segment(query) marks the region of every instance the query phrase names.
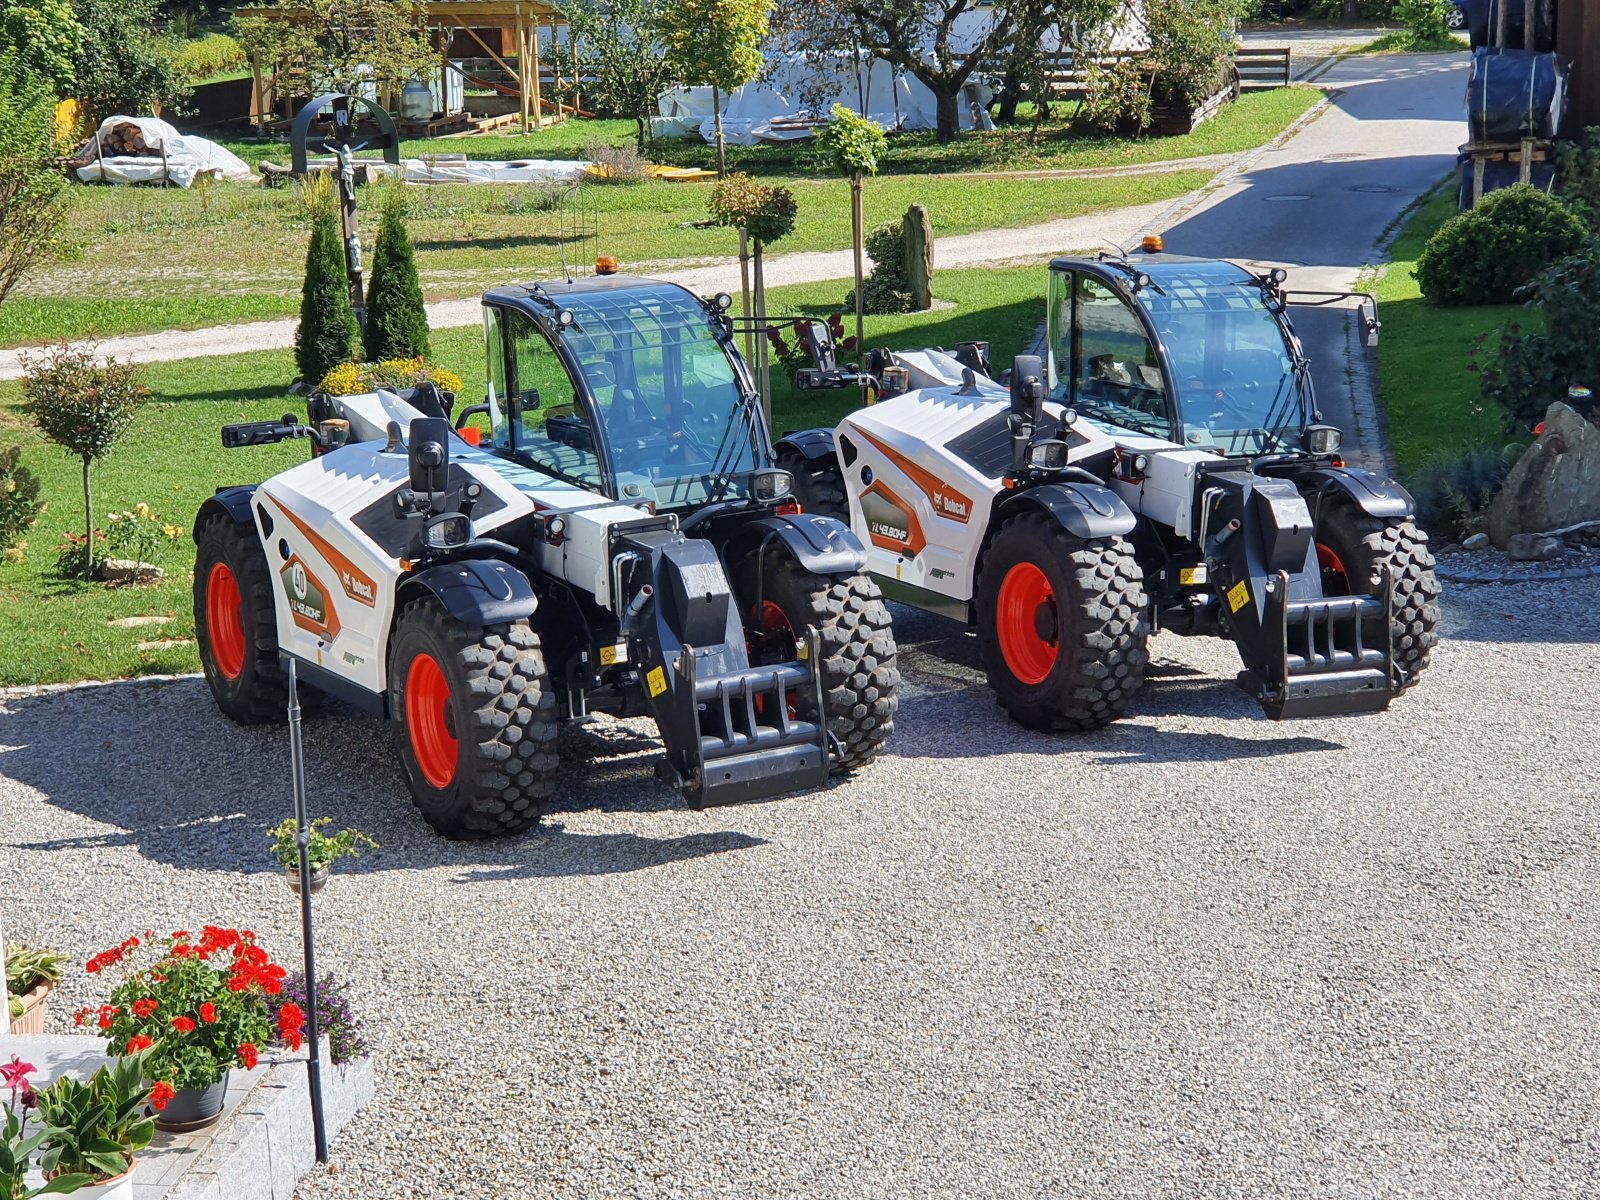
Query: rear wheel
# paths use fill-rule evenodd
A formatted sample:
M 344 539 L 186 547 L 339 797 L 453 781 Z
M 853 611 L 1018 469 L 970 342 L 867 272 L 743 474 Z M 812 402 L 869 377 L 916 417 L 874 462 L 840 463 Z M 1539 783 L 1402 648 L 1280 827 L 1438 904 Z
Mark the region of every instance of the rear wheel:
M 1145 588 L 1131 549 L 1121 537 L 1079 540 L 1044 513 L 1027 513 L 1009 520 L 995 536 L 981 567 L 977 601 L 980 650 L 996 700 L 1017 721 L 1031 729 L 1087 732 L 1123 716 L 1143 681 L 1148 660 Z
M 822 653 L 821 669 L 827 729 L 837 741 L 840 752 L 834 763 L 836 772 L 856 768 L 872 760 L 893 732 L 899 676 L 890 617 L 877 585 L 864 575 L 823 575 L 808 571 L 783 550 L 770 548 L 762 555 L 753 552 L 744 559 L 737 577 L 753 665 L 763 665 L 796 660 L 807 626 L 815 626 L 820 633 Z M 814 702 L 802 697 L 795 711 L 802 718 L 815 719 Z M 758 564 L 764 576 L 758 589 Z
M 777 465 L 791 474 L 794 480 L 794 496 L 805 512 L 834 518 L 849 524 L 848 500 L 837 458 L 831 454 L 815 459 L 808 459 L 796 449 L 782 447 L 777 453 Z
M 555 786 L 557 770 L 555 700 L 549 685 L 539 639 L 525 621 L 471 629 L 429 600 L 407 606 L 396 622 L 389 665 L 390 710 L 402 763 L 416 803 L 426 821 L 446 838 L 465 839 L 516 834 L 536 825 Z
M 1315 533 L 1324 592 L 1329 595 L 1376 594 L 1381 567 L 1387 567 L 1394 582 L 1395 610 L 1392 628 L 1395 664 L 1403 674 L 1402 690 L 1412 686 L 1430 662 L 1438 637 L 1440 588 L 1427 536 L 1410 519 L 1375 518 L 1348 501 L 1330 500 L 1324 506 Z
M 197 549 L 193 589 L 196 636 L 204 674 L 221 712 L 240 724 L 260 724 L 286 720 L 288 696 L 287 673 L 279 657 L 272 578 L 263 549 L 253 527 L 238 523 L 227 513 L 215 513 L 202 523 L 196 537 Z

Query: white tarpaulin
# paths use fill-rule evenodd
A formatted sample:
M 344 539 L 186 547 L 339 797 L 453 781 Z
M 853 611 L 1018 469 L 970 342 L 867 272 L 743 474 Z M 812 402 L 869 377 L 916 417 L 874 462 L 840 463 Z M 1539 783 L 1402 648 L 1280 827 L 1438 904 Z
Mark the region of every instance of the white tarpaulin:
M 812 55 L 793 54 L 770 57 L 767 77 L 723 96 L 723 132 L 728 143 L 744 145 L 806 138 L 823 123 L 835 102 L 860 112 L 892 131 L 927 131 L 936 128 L 936 100 L 932 92 L 912 75 L 896 73 L 888 62 L 863 54 L 859 65 L 848 58 L 826 59 Z M 658 134 L 697 129 L 706 141 L 715 141 L 715 124 L 710 87 L 676 88 L 659 97 L 661 117 L 654 125 Z M 981 84 L 969 84 L 957 100 L 961 129 L 993 129 L 987 109 L 988 91 Z
M 132 125 L 138 128 L 150 152 L 147 156 L 103 155 L 76 170 L 77 179 L 85 183 L 100 182 L 131 184 L 165 181 L 187 189 L 203 173 L 217 179 L 252 180 L 256 177 L 248 164 L 223 147 L 204 138 L 180 134 L 175 128 L 158 118 L 115 116 L 105 119 L 97 132 L 102 137 L 114 127 Z

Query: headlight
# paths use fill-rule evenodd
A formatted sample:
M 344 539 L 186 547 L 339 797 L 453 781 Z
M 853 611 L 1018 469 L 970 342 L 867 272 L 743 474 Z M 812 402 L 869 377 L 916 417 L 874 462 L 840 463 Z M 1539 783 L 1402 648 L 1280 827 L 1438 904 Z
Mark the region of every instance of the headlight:
M 789 471 L 778 469 L 767 469 L 755 473 L 752 480 L 752 494 L 758 502 L 768 502 L 780 500 L 790 495 L 793 490 L 793 477 Z
M 1312 425 L 1305 430 L 1305 445 L 1308 452 L 1316 456 L 1332 455 L 1338 452 L 1342 445 L 1342 431 L 1336 427 L 1328 425 Z
M 472 529 L 470 520 L 464 515 L 459 513 L 447 513 L 432 518 L 425 527 L 425 542 L 432 549 L 446 549 L 463 545 L 472 540 Z

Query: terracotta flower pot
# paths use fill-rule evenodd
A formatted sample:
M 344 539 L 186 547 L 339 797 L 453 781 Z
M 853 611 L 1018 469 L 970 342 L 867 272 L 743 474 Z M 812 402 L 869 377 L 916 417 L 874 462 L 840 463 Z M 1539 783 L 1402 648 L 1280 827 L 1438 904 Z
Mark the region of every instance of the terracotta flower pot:
M 134 1175 L 140 1161 L 136 1158 L 130 1162 L 127 1170 L 121 1174 L 108 1179 L 84 1185 L 70 1194 L 88 1200 L 131 1200 L 134 1194 Z
M 19 997 L 23 1005 L 23 1013 L 11 1021 L 10 1030 L 11 1034 L 24 1035 L 43 1034 L 45 1025 L 45 1001 L 53 987 L 47 983 L 38 986 Z
M 313 896 L 321 891 L 328 881 L 331 871 L 331 865 L 313 871 L 311 875 L 310 889 Z M 286 868 L 286 878 L 290 890 L 296 894 L 300 894 L 301 886 L 301 880 L 299 867 Z
M 224 1072 L 223 1078 L 206 1088 L 179 1088 L 162 1111 L 155 1115 L 156 1127 L 171 1132 L 189 1132 L 208 1127 L 218 1121 L 222 1114 L 226 1093 L 228 1073 Z

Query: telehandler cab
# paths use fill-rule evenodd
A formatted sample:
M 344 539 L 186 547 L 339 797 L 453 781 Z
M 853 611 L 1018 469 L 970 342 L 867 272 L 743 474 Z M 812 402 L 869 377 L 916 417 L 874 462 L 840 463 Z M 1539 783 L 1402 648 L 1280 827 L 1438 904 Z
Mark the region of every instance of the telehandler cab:
M 778 468 L 751 377 L 735 348 L 727 296 L 706 303 L 676 285 L 615 275 L 495 289 L 484 296 L 488 400 L 460 411 L 433 387 L 336 397 L 313 394 L 308 416 L 225 428 L 224 445 L 246 446 L 307 437 L 313 457 L 255 486 L 225 488 L 196 517 L 195 621 L 206 678 L 222 711 L 244 724 L 283 718 L 290 655 L 301 680 L 394 723 L 403 769 L 422 816 L 443 835 L 460 838 L 519 832 L 535 824 L 558 781 L 557 722 L 597 712 L 655 718 L 666 751 L 657 772 L 696 809 L 821 786 L 830 774 L 870 762 L 893 731 L 898 675 L 888 612 L 854 533 L 833 518 L 799 511 L 788 472 Z M 466 423 L 476 413 L 488 415 L 489 437 Z
M 1289 305 L 1357 298 L 1370 345 L 1378 333 L 1375 302 L 1355 294 L 1285 293 L 1283 270 L 1256 274 L 1232 263 L 1166 254 L 1156 245 L 1141 253 L 1055 259 L 1050 265 L 1045 356 L 1019 355 L 1002 383 L 989 378 L 986 345 L 869 356 L 865 376 L 837 368 L 825 325 L 808 333 L 817 366 L 800 374 L 802 387 L 841 387 L 867 379 L 884 397 L 830 429 L 788 435 L 779 442 L 779 462 L 792 472 L 804 507 L 848 520 L 868 547 L 868 567 L 887 597 L 975 624 L 991 688 L 1006 711 L 1029 727 L 1087 731 L 1122 716 L 1145 676 L 1149 632 L 1220 636 L 1235 642 L 1244 666 L 1238 681 L 1273 719 L 1377 711 L 1418 681 L 1437 639 L 1439 588 L 1426 538 L 1412 522 L 1412 498 L 1393 480 L 1344 464 L 1339 430 L 1321 421 L 1305 354 L 1288 320 Z

